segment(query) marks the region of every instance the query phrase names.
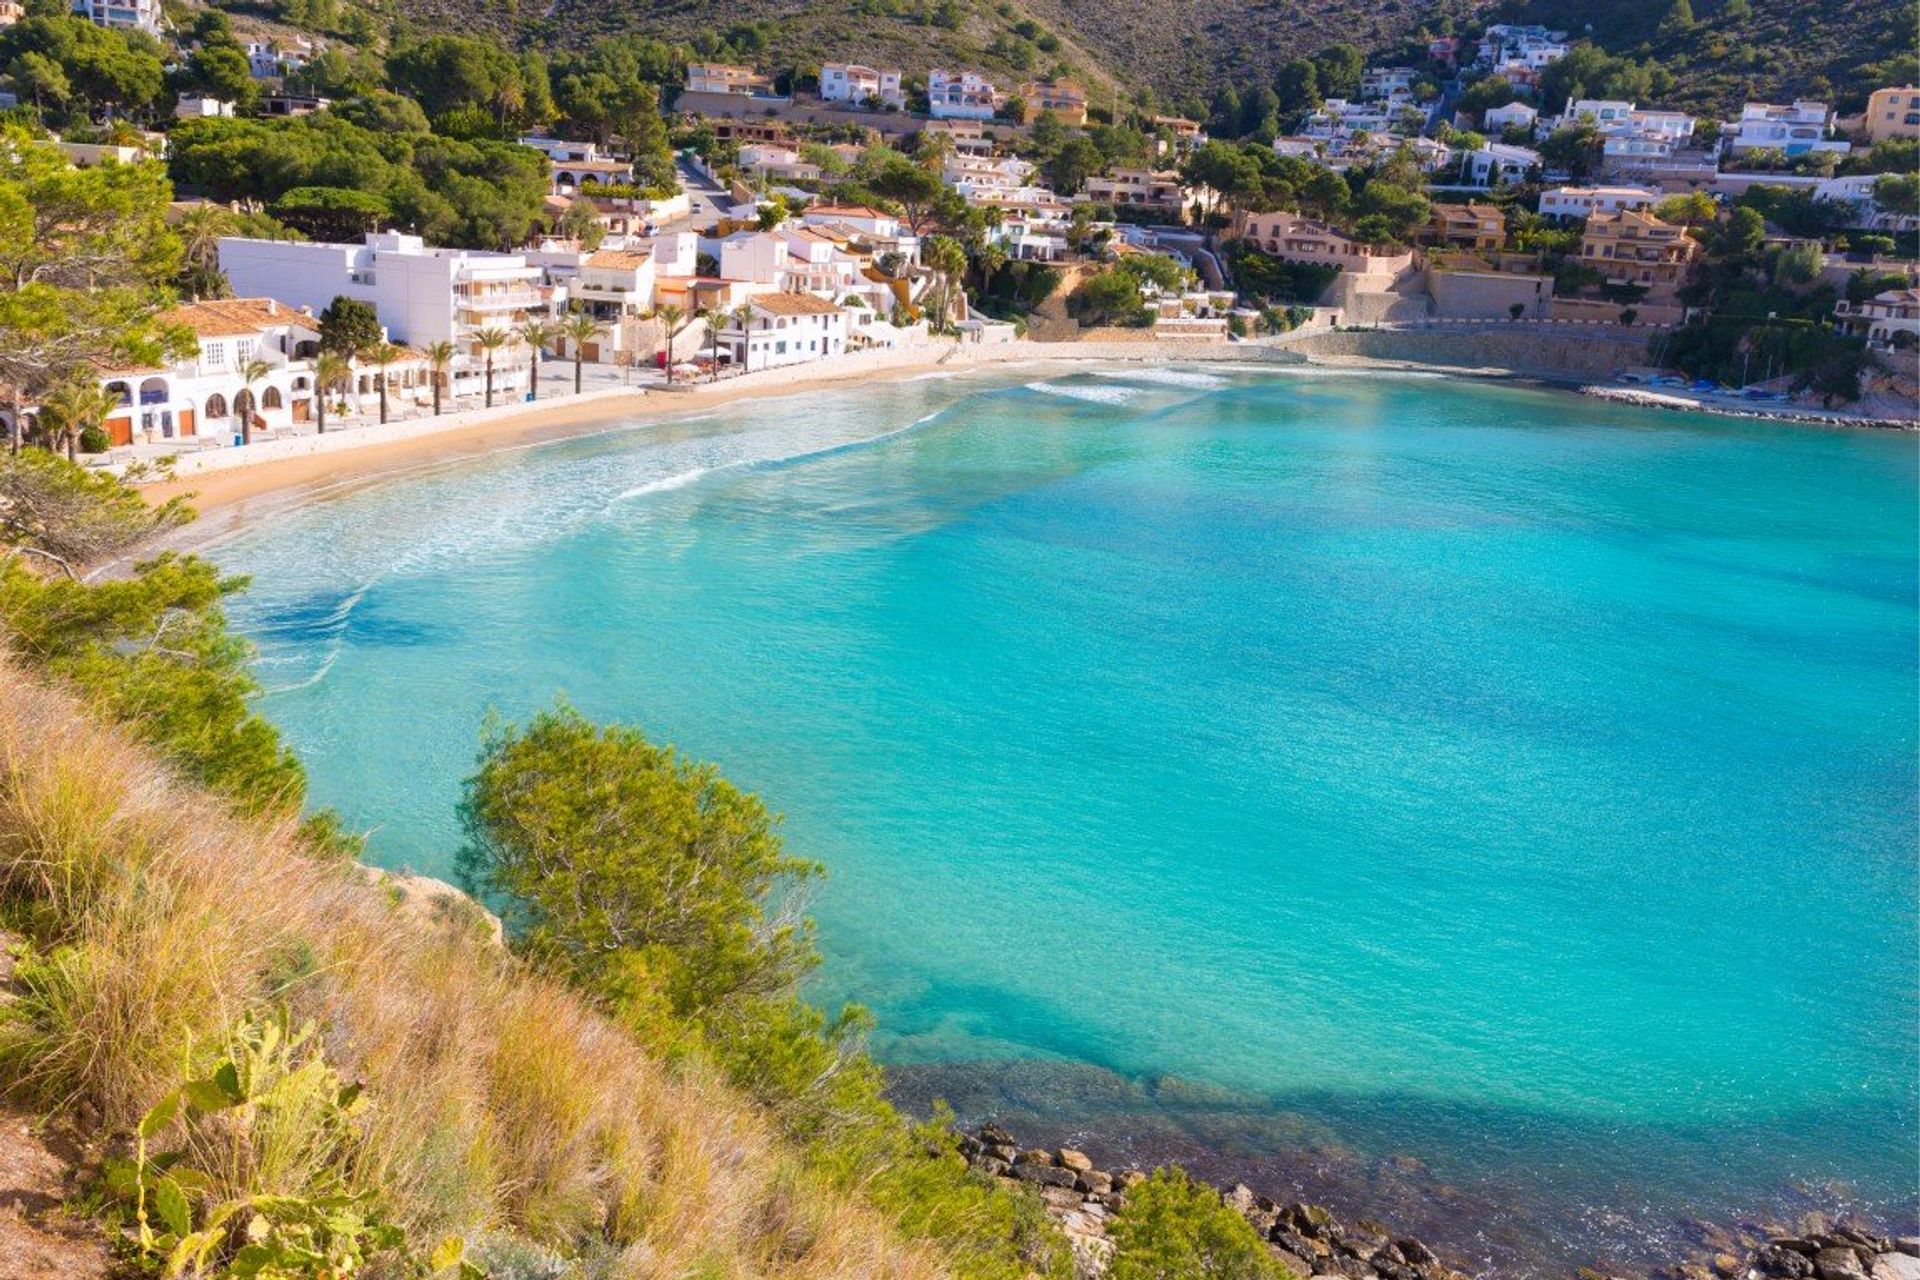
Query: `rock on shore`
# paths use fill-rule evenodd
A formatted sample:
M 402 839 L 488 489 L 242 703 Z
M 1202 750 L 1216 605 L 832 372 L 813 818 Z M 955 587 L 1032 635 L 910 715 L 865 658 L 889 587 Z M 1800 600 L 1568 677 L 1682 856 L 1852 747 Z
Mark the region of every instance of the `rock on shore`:
M 1395 1235 L 1382 1225 L 1365 1219 L 1343 1222 L 1324 1207 L 1302 1203 L 1280 1204 L 1240 1184 L 1221 1192 L 1223 1200 L 1248 1219 L 1276 1259 L 1299 1277 L 1332 1280 L 1468 1280 L 1463 1272 L 1449 1266 L 1419 1239 Z M 1095 1276 L 1105 1271 L 1113 1246 L 1107 1230 L 1110 1219 L 1125 1205 L 1128 1192 L 1148 1176 L 1139 1169 L 1099 1170 L 1088 1156 L 1074 1149 L 1021 1148 L 1007 1130 L 989 1123 L 959 1136 L 959 1149 L 972 1167 L 990 1175 L 1030 1183 L 1068 1236 L 1085 1273 Z M 1919 1277 L 1844 1277 L 1844 1280 L 1915 1280 Z

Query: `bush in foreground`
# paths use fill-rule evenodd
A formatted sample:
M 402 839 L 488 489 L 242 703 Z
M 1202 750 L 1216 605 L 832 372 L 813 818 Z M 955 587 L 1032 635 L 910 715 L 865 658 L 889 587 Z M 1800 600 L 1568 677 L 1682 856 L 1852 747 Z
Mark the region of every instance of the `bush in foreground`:
M 1128 1192 L 1126 1205 L 1112 1223 L 1111 1233 L 1116 1247 L 1108 1280 L 1286 1280 L 1292 1274 L 1273 1259 L 1247 1219 L 1225 1203 L 1215 1189 L 1191 1179 L 1180 1169 L 1161 1169 Z

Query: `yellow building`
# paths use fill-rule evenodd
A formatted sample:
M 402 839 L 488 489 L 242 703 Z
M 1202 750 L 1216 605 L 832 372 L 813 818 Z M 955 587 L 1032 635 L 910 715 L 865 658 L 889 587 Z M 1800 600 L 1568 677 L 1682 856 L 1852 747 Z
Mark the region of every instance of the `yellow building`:
M 1610 285 L 1634 285 L 1646 289 L 1647 302 L 1672 302 L 1680 286 L 1686 281 L 1701 247 L 1683 228 L 1638 211 L 1624 210 L 1609 214 L 1596 214 L 1588 219 L 1582 239 L 1580 262 L 1601 271 Z
M 1872 143 L 1897 138 L 1920 138 L 1920 88 L 1908 86 L 1896 88 L 1883 88 L 1871 94 L 1864 114 L 1862 128 Z
M 1088 111 L 1086 90 L 1074 82 L 1066 80 L 1041 81 L 1024 82 L 1019 88 L 1018 95 L 1027 108 L 1031 118 L 1036 118 L 1043 113 L 1052 115 L 1061 123 L 1078 126 L 1086 124 Z

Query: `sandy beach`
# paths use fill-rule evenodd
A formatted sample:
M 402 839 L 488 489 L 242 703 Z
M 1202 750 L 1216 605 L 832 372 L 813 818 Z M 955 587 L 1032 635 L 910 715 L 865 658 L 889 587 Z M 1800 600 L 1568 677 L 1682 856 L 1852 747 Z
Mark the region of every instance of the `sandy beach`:
M 938 371 L 957 371 L 1027 363 L 1252 361 L 1301 359 L 1268 347 L 1172 343 L 1041 344 L 1020 342 L 989 346 L 949 346 L 852 356 L 815 367 L 773 369 L 711 382 L 686 384 L 671 392 L 657 388 L 527 405 L 481 422 L 438 428 L 433 419 L 419 420 L 417 434 L 356 444 L 353 430 L 338 432 L 339 448 L 301 456 L 276 458 L 184 475 L 144 486 L 142 492 L 155 503 L 186 494 L 200 514 L 191 542 L 211 542 L 271 509 L 296 505 L 398 474 L 471 458 L 709 410 L 738 400 L 793 395 L 852 382 L 908 378 Z
M 471 458 L 700 412 L 743 399 L 794 395 L 845 384 L 1023 364 L 1232 362 L 1309 364 L 1434 372 L 1460 377 L 1526 381 L 1631 401 L 1577 373 L 1549 378 L 1537 371 L 1347 354 L 1304 354 L 1283 343 L 1153 342 L 1034 343 L 1024 341 L 986 346 L 950 345 L 852 355 L 817 365 L 766 370 L 713 382 L 684 383 L 677 388 L 604 392 L 497 410 L 482 421 L 420 419 L 401 425 L 400 434 L 378 435 L 375 427 L 354 428 L 328 438 L 324 451 L 247 461 L 219 456 L 217 469 L 193 472 L 143 487 L 152 502 L 187 494 L 201 516 L 188 534 L 178 532 L 162 544 L 204 545 L 273 512 L 391 477 Z M 1722 405 L 1699 402 L 1658 406 L 1840 426 L 1900 425 L 1785 406 Z

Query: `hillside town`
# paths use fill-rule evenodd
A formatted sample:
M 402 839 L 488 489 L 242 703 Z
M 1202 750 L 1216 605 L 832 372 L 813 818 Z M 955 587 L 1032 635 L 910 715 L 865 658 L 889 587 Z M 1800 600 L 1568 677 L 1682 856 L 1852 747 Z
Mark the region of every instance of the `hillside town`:
M 1433 40 L 1389 63 L 1329 49 L 1300 102 L 1219 102 L 1211 120 L 1141 111 L 1061 75 L 1003 84 L 969 68 L 908 69 L 833 61 L 802 69 L 687 60 L 663 86 L 601 76 L 596 102 L 569 76 L 539 110 L 492 118 L 443 74 L 471 51 L 446 44 L 390 58 L 389 85 L 337 99 L 315 69 L 340 56 L 324 39 L 244 40 L 221 10 L 172 27 L 151 0 L 75 0 L 71 15 L 0 9 L 1 102 L 14 164 L 81 170 L 164 165 L 174 188 L 168 218 L 189 246 L 178 302 L 157 316 L 171 344 L 149 361 L 94 360 L 80 377 L 101 395 L 68 444 L 95 453 L 213 447 L 618 386 L 671 388 L 750 372 L 938 343 L 1076 340 L 1278 342 L 1318 330 L 1484 325 L 1639 329 L 1647 345 L 1619 377 L 1755 401 L 1910 398 L 1920 325 L 1920 88 L 1876 87 L 1849 116 L 1823 101 L 1750 102 L 1725 121 L 1584 91 L 1607 80 L 1607 54 L 1565 32 L 1505 23 Z M 321 174 L 271 178 L 271 150 L 333 130 L 353 146 L 385 129 L 473 151 L 461 179 L 476 210 L 434 220 L 412 174 L 405 200 Z M 14 361 L 0 423 L 18 440 L 73 416 L 75 367 Z M 88 88 L 55 65 L 65 42 L 113 40 L 131 81 L 154 59 L 159 79 L 141 90 Z

